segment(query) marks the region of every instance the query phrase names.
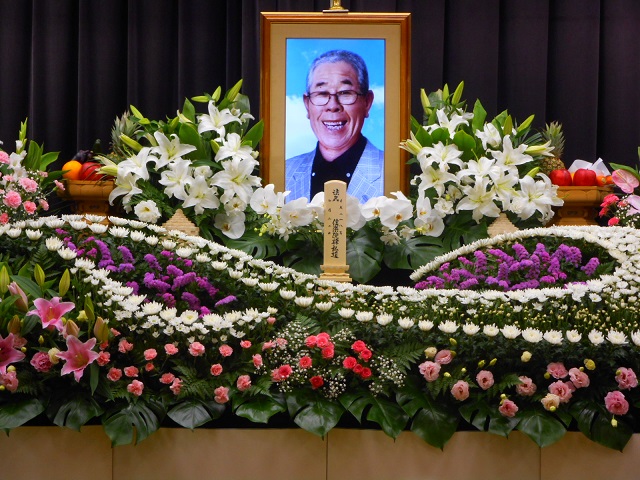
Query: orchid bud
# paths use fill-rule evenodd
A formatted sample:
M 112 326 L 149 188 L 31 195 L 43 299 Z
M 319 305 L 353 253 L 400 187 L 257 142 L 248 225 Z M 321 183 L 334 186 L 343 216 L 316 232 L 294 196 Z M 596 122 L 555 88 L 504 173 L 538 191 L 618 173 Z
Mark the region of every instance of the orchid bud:
M 584 364 L 587 369 L 592 371 L 595 370 L 596 366 L 595 362 L 593 360 L 589 359 L 585 359 L 584 362 Z
M 16 335 L 20 334 L 21 330 L 21 322 L 20 318 L 16 315 L 14 315 L 10 321 L 7 327 L 9 333 L 14 333 L 12 334 Z
M 451 377 L 451 374 L 449 372 L 445 372 L 443 375 L 444 377 L 449 378 Z
M 457 342 L 455 338 L 450 338 L 449 340 L 451 345 L 455 347 L 456 345 L 457 347 Z
M 480 360 L 478 363 L 478 367 L 481 368 L 483 368 L 484 367 L 486 363 L 485 360 Z
M 26 313 L 28 310 L 28 299 L 25 293 L 16 282 L 11 282 L 7 288 L 11 295 L 15 295 L 19 296 L 18 300 L 15 303 L 16 307 L 22 312 Z
M 109 328 L 107 322 L 106 323 L 102 317 L 97 317 L 94 327 L 93 331 L 94 335 L 100 344 L 108 341 L 109 337 Z
M 461 370 L 462 375 L 463 374 L 466 374 L 467 373 L 467 369 L 463 367 Z

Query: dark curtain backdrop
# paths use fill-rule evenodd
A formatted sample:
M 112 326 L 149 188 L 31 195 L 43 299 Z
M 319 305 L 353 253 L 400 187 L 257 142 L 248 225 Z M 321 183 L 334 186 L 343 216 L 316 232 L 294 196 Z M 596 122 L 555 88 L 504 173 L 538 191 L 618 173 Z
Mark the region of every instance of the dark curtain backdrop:
M 320 11 L 330 6 L 327 0 L 0 0 L 0 137 L 6 149 L 12 149 L 20 121 L 29 116 L 29 136 L 61 154 L 61 161 L 69 158 L 80 148 L 90 148 L 98 138 L 107 149 L 112 121 L 132 103 L 151 119 L 175 114 L 184 98 L 232 86 L 238 79 L 244 79 L 243 91 L 251 97 L 253 114 L 259 116 L 260 44 L 259 19 L 261 11 Z M 478 97 L 491 115 L 507 108 L 520 121 L 533 112 L 537 128 L 554 119 L 563 123 L 567 137 L 566 162 L 577 158 L 635 164 L 640 140 L 640 0 L 343 0 L 343 6 L 353 12 L 412 12 L 412 114 L 421 116 L 418 89 L 435 90 L 446 82 L 452 87 L 465 80 L 465 98 L 471 103 Z

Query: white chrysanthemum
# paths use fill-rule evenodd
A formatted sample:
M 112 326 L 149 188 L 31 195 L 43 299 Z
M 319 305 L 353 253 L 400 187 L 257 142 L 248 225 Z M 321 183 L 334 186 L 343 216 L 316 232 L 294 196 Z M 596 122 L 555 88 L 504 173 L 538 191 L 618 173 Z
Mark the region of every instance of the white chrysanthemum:
M 26 225 L 31 228 L 36 229 L 38 229 L 42 227 L 45 223 L 44 218 L 40 217 L 41 218 L 31 219 L 26 221 Z
M 501 329 L 501 331 L 504 337 L 508 339 L 513 339 L 517 338 L 520 334 L 521 333 L 520 329 L 513 325 L 507 325 Z
M 382 326 L 386 326 L 387 325 L 393 321 L 393 315 L 391 314 L 381 314 L 376 317 L 376 319 L 377 323 Z
M 406 330 L 412 328 L 415 324 L 414 320 L 408 317 L 400 317 L 397 322 L 400 327 Z
M 313 302 L 314 298 L 315 297 L 309 296 L 305 297 L 296 297 L 294 301 L 297 305 L 303 308 L 309 307 Z
M 221 271 L 227 268 L 228 264 L 226 262 L 220 261 L 213 261 L 212 263 L 211 261 L 211 266 L 214 270 Z
M 418 328 L 422 331 L 429 331 L 433 328 L 434 324 L 432 321 L 426 320 L 422 320 L 418 322 Z
M 161 243 L 162 247 L 166 250 L 172 250 L 176 248 L 177 243 L 174 241 L 170 239 L 163 239 Z
M 456 322 L 449 320 L 443 322 L 438 325 L 438 329 L 445 333 L 451 334 L 456 332 L 458 328 L 458 324 Z
M 592 344 L 597 345 L 598 345 L 602 344 L 605 340 L 603 334 L 599 331 L 594 329 L 589 332 L 588 337 Z
M 147 236 L 146 238 L 145 236 L 145 241 L 148 245 L 153 246 L 157 245 L 159 241 L 159 238 L 155 236 Z
M 582 335 L 576 330 L 570 330 L 566 332 L 566 337 L 569 342 L 574 343 L 578 343 L 582 339 Z
M 129 236 L 129 231 L 127 228 L 114 226 L 109 228 L 109 234 L 114 237 L 119 238 L 125 238 Z
M 368 322 L 372 320 L 374 316 L 373 312 L 365 311 L 360 311 L 355 314 L 357 320 L 361 322 Z
M 195 251 L 194 249 L 187 247 L 178 247 L 175 252 L 179 257 L 184 258 L 189 258 Z
M 247 286 L 252 287 L 254 287 L 258 285 L 259 281 L 257 278 L 249 277 L 242 277 L 244 278 L 240 278 L 240 281 Z
M 543 334 L 538 330 L 534 328 L 526 328 L 521 333 L 524 340 L 530 343 L 536 343 L 540 342 L 543 338 Z
M 462 328 L 464 333 L 468 335 L 474 335 L 479 332 L 480 328 L 479 326 L 472 323 L 465 323 Z
M 6 233 L 9 237 L 15 239 L 19 237 L 22 233 L 22 229 L 20 228 L 11 228 L 7 230 Z
M 332 307 L 333 303 L 329 301 L 325 302 L 316 302 L 315 307 L 320 311 L 325 312 L 329 311 Z
M 53 228 L 60 228 L 64 226 L 65 222 L 65 221 L 59 218 L 55 217 L 45 217 L 45 223 L 48 227 Z
M 86 271 L 93 270 L 95 267 L 95 262 L 89 259 L 80 258 L 76 258 L 74 265 L 77 269 Z
M 146 237 L 144 233 L 138 230 L 131 231 L 130 238 L 133 241 L 138 243 L 144 241 Z
M 631 333 L 631 338 L 633 342 L 635 345 L 640 347 L 640 331 L 633 331 L 635 332 Z
M 278 288 L 279 284 L 276 282 L 259 282 L 258 285 L 263 291 L 268 292 L 272 292 L 276 290 Z
M 544 333 L 543 337 L 547 342 L 551 344 L 558 345 L 562 343 L 564 339 L 564 337 L 561 331 L 553 330 L 551 330 Z
M 494 325 L 496 324 L 491 324 L 489 325 L 485 325 L 483 329 L 483 333 L 488 336 L 493 337 L 494 337 L 499 334 L 499 329 Z
M 57 252 L 61 258 L 65 259 L 66 260 L 70 260 L 76 258 L 77 254 L 76 251 L 70 249 L 70 248 L 62 247 L 64 248 L 60 248 Z
M 153 302 L 144 303 L 142 306 L 142 312 L 147 316 L 159 314 L 162 310 L 163 309 L 163 305 L 162 304 L 158 302 L 152 301 Z
M 26 229 L 26 233 L 27 237 L 31 240 L 37 240 L 41 238 L 43 233 L 39 230 Z
M 346 308 L 342 308 L 338 310 L 338 314 L 343 318 L 347 319 L 352 317 L 355 313 L 356 312 L 352 309 Z
M 296 297 L 296 292 L 292 290 L 282 289 L 279 292 L 280 296 L 285 300 L 291 300 Z
M 231 278 L 237 280 L 243 277 L 243 272 L 241 271 L 230 269 L 228 269 L 228 273 L 230 277 Z
M 199 316 L 197 311 L 191 310 L 186 310 L 181 314 L 179 318 L 182 323 L 188 325 L 190 325 L 197 321 Z
M 624 333 L 616 331 L 617 330 L 610 330 L 607 335 L 607 340 L 612 344 L 616 345 L 620 345 L 627 344 L 627 338 L 625 334 L 624 336 Z
M 167 308 L 163 310 L 159 313 L 159 315 L 162 319 L 166 321 L 170 321 L 176 318 L 177 313 L 177 309 L 174 307 L 170 307 L 172 308 Z

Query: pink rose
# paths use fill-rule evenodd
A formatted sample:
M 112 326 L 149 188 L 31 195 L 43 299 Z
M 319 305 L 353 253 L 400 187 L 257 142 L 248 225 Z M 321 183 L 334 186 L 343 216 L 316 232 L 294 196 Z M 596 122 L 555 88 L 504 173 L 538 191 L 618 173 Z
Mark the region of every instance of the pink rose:
M 322 348 L 321 352 L 323 359 L 329 359 L 333 358 L 335 354 L 334 346 L 335 345 L 331 344 L 327 346 L 323 348 Z
M 138 377 L 139 370 L 137 367 L 133 366 L 129 366 L 124 368 L 124 373 L 126 377 L 133 378 Z
M 357 363 L 357 359 L 354 357 L 346 357 L 343 361 L 343 367 L 350 370 L 354 368 Z
M 518 406 L 512 401 L 506 398 L 501 404 L 498 409 L 501 414 L 506 417 L 514 417 L 518 410 Z
M 7 206 L 14 209 L 19 207 L 22 203 L 22 199 L 19 193 L 15 191 L 11 191 L 7 192 L 4 199 L 3 198 L 3 203 Z
M 494 377 L 492 372 L 486 370 L 482 370 L 476 375 L 476 380 L 479 386 L 484 390 L 488 389 L 494 385 Z
M 308 348 L 312 348 L 316 346 L 317 342 L 317 337 L 314 335 L 309 335 L 305 340 L 305 344 Z
M 556 362 L 554 363 L 550 363 L 547 367 L 547 371 L 552 377 L 556 379 L 560 379 L 564 378 L 569 374 L 562 362 Z
M 166 373 L 162 375 L 160 379 L 160 382 L 164 384 L 171 384 L 174 380 L 176 378 L 174 374 L 170 373 Z
M 456 400 L 461 401 L 466 400 L 469 396 L 469 385 L 466 381 L 460 380 L 453 385 L 451 390 L 451 394 Z
M 628 412 L 629 404 L 625 397 L 623 393 L 619 391 L 608 392 L 605 398 L 605 405 L 607 410 L 614 415 L 624 415 Z
M 300 357 L 299 364 L 300 368 L 305 369 L 309 368 L 311 367 L 313 362 L 311 358 L 309 356 L 305 356 L 301 358 Z
M 255 368 L 260 368 L 263 364 L 263 360 L 261 355 L 259 354 L 255 354 L 252 356 L 252 360 Z
M 361 340 L 358 340 L 353 343 L 351 347 L 354 352 L 356 353 L 360 353 L 367 348 L 365 343 Z
M 552 393 L 550 393 L 540 400 L 544 408 L 549 411 L 553 411 L 559 407 L 560 402 L 560 398 L 559 396 Z
M 324 382 L 323 378 L 321 376 L 317 375 L 310 378 L 310 382 L 312 387 L 314 390 L 323 386 Z
M 323 332 L 317 335 L 317 341 L 316 345 L 320 348 L 324 348 L 330 345 L 331 344 L 330 337 L 329 335 Z
M 110 360 L 110 354 L 109 352 L 101 351 L 98 356 L 96 360 L 99 366 L 104 366 L 108 364 Z
M 47 372 L 51 369 L 53 365 L 48 354 L 45 352 L 37 352 L 31 359 L 30 363 L 36 371 L 41 372 Z
M 231 356 L 233 352 L 233 348 L 230 346 L 225 344 L 219 347 L 219 352 L 223 357 L 227 357 Z
M 146 361 L 150 361 L 156 358 L 157 356 L 157 352 L 155 349 L 151 348 L 152 349 L 146 349 L 144 352 L 144 358 Z
M 638 381 L 636 375 L 632 369 L 623 367 L 621 367 L 617 370 L 615 378 L 621 390 L 634 388 L 638 386 Z
M 213 391 L 215 395 L 214 399 L 217 403 L 222 404 L 227 403 L 229 400 L 228 392 L 229 394 L 229 388 L 222 386 L 220 386 Z
M 17 377 L 17 373 L 14 371 L 10 371 L 0 375 L 0 384 L 5 386 L 8 391 L 12 393 L 16 391 L 19 385 L 19 381 Z
M 439 377 L 439 373 L 441 369 L 441 365 L 437 363 L 431 361 L 427 361 L 419 365 L 419 371 L 428 382 L 434 381 Z
M 23 207 L 26 212 L 31 215 L 36 212 L 37 208 L 37 206 L 34 202 L 30 201 L 26 201 L 23 203 Z
M 354 366 L 352 371 L 357 375 L 361 375 L 364 369 L 364 368 L 361 364 L 357 364 Z
M 371 369 L 367 367 L 363 367 L 362 370 L 359 375 L 364 380 L 371 378 L 372 374 L 372 373 Z
M 151 362 L 149 362 L 145 364 L 145 371 L 148 372 L 153 371 L 155 369 L 155 365 Z
M 211 366 L 210 371 L 211 375 L 215 376 L 219 376 L 223 371 L 223 367 L 219 364 L 215 364 Z
M 446 349 L 442 350 L 441 350 L 436 354 L 434 359 L 437 364 L 443 365 L 450 364 L 453 359 L 453 355 L 451 351 Z
M 194 342 L 190 344 L 189 349 L 189 353 L 193 356 L 195 357 L 203 355 L 205 351 L 205 349 L 204 345 L 199 342 Z
M 182 380 L 179 378 L 174 378 L 169 388 L 171 388 L 170 389 L 174 395 L 179 395 L 180 392 L 182 387 Z
M 239 391 L 243 392 L 249 390 L 251 386 L 251 380 L 249 375 L 242 375 L 238 377 L 237 382 L 237 387 Z
M 119 380 L 122 376 L 122 370 L 117 368 L 111 368 L 107 374 L 107 377 L 109 380 L 114 382 Z
M 179 350 L 178 349 L 175 345 L 171 344 L 166 344 L 164 347 L 165 352 L 166 354 L 171 356 L 177 354 Z
M 559 398 L 561 403 L 567 403 L 571 399 L 573 390 L 573 385 L 559 380 L 549 385 L 548 389 L 550 393 L 557 395 Z
M 367 348 L 365 348 L 359 352 L 359 358 L 366 362 L 368 362 L 372 357 L 372 351 Z
M 588 375 L 584 372 L 577 368 L 571 368 L 569 371 L 569 375 L 571 382 L 575 388 L 582 388 L 590 386 L 590 379 Z
M 533 382 L 531 378 L 524 376 L 520 376 L 519 379 L 523 383 L 516 385 L 516 391 L 519 395 L 524 396 L 531 396 L 536 392 L 537 388 Z
M 244 340 L 240 342 L 240 344 L 241 348 L 246 349 L 250 348 L 252 345 L 251 341 L 247 340 Z
M 126 353 L 132 350 L 134 346 L 133 344 L 129 342 L 124 338 L 123 338 L 119 340 L 118 349 L 121 354 L 122 353 Z
M 141 396 L 144 388 L 144 384 L 141 381 L 137 380 L 133 380 L 127 387 L 127 391 L 132 394 L 136 396 Z

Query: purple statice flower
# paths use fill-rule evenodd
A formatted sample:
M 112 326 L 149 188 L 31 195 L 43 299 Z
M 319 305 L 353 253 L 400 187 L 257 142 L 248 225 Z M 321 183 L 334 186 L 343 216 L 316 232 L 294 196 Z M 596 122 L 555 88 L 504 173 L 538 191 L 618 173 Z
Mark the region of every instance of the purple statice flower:
M 509 270 L 510 268 L 508 263 L 500 263 L 498 267 L 498 273 L 497 277 L 499 281 L 504 281 L 508 280 L 509 276 Z
M 144 260 L 148 265 L 151 269 L 159 271 L 163 269 L 162 268 L 159 263 L 157 259 L 154 255 L 150 254 L 146 254 L 144 257 Z
M 418 282 L 414 287 L 415 289 L 419 289 L 419 290 L 428 288 L 431 285 L 425 280 Z
M 211 310 L 205 306 L 201 306 L 200 309 L 200 315 L 205 316 L 203 315 L 207 315 L 211 313 Z
M 509 265 L 516 261 L 515 260 L 515 259 L 502 250 L 495 248 L 497 249 L 490 249 L 489 248 L 488 253 L 496 258 L 498 262 L 507 263 L 505 264 Z
M 543 264 L 547 264 L 550 262 L 551 256 L 547 250 L 545 245 L 541 243 L 538 243 L 533 253 L 534 255 L 538 256 L 540 260 Z
M 440 266 L 439 271 L 444 272 L 444 271 L 448 271 L 450 267 L 450 263 L 448 261 Z
M 599 258 L 593 257 L 580 269 L 588 276 L 592 276 L 593 275 L 600 264 Z
M 515 261 L 515 262 L 508 266 L 509 270 L 509 272 L 519 272 L 523 267 L 523 263 L 519 261 Z
M 147 272 L 144 276 L 143 283 L 146 287 L 155 290 L 159 292 L 164 293 L 170 291 L 171 285 L 161 280 L 155 278 L 153 273 Z
M 184 287 L 195 281 L 196 277 L 196 272 L 189 272 L 178 276 L 174 279 L 171 287 L 174 291 Z
M 126 282 L 126 286 L 133 289 L 133 294 L 136 295 L 138 294 L 139 290 L 139 285 L 137 282 L 133 281 Z
M 539 277 L 541 272 L 541 263 L 540 259 L 537 254 L 532 254 L 529 260 L 526 261 L 530 262 L 529 272 L 524 276 L 528 279 L 535 279 Z
M 231 295 L 228 296 L 223 298 L 217 302 L 215 303 L 215 307 L 217 307 L 225 305 L 235 301 L 237 299 L 235 296 Z
M 516 256 L 519 260 L 528 259 L 529 257 L 529 253 L 526 248 L 522 245 L 518 243 L 515 243 L 512 247 L 516 255 Z
M 472 277 L 460 283 L 459 288 L 463 290 L 472 288 L 473 287 L 478 285 L 479 283 L 478 279 L 476 277 Z
M 117 249 L 120 253 L 122 257 L 123 262 L 132 264 L 136 262 L 130 250 L 125 246 L 118 246 Z
M 176 266 L 174 265 L 168 265 L 166 269 L 167 274 L 171 275 L 172 277 L 176 277 L 180 276 L 184 274 L 184 272 Z
M 540 284 L 538 280 L 533 279 L 515 284 L 508 289 L 514 291 L 512 290 L 533 289 L 538 288 Z
M 540 278 L 540 282 L 543 283 L 548 284 L 552 284 L 556 282 L 556 278 L 551 275 L 545 275 Z
M 459 256 L 457 260 L 463 265 L 466 267 L 470 267 L 474 266 L 473 262 L 463 256 Z
M 208 280 L 206 278 L 202 277 L 197 277 L 196 280 L 196 284 L 197 284 L 199 288 L 206 290 L 206 291 L 210 297 L 212 297 L 216 295 L 219 291 L 216 287 L 212 286 Z
M 451 273 L 456 276 L 457 276 L 458 280 L 463 278 L 465 279 L 475 276 L 471 272 L 465 269 L 459 268 L 454 268 Z
M 505 291 L 509 289 L 510 285 L 508 281 L 504 280 L 499 280 L 498 282 L 498 286 L 505 290 Z
M 117 267 L 117 271 L 120 272 L 131 273 L 129 272 L 135 271 L 135 266 L 131 263 L 122 263 Z
M 164 303 L 167 307 L 167 308 L 171 308 L 175 307 L 177 302 L 176 301 L 175 297 L 170 293 L 162 293 L 164 294 L 160 295 L 161 298 Z
M 173 260 L 174 256 L 174 255 L 171 251 L 163 250 L 160 253 L 160 255 L 170 260 Z
M 193 265 L 193 260 L 189 259 L 182 259 L 183 264 L 187 267 L 192 267 Z
M 487 266 L 487 258 L 485 254 L 481 250 L 477 250 L 474 252 L 475 262 L 475 274 L 481 274 L 486 272 Z
M 93 258 L 96 257 L 98 252 L 96 248 L 95 247 L 86 251 L 84 254 L 87 257 Z
M 557 255 L 552 256 L 552 257 L 547 270 L 550 275 L 557 279 L 560 278 L 561 269 L 560 264 L 560 260 Z
M 194 310 L 199 310 L 200 306 L 200 302 L 196 295 L 193 294 L 189 292 L 183 292 L 181 296 L 182 300 L 186 301 L 189 307 L 189 309 Z

